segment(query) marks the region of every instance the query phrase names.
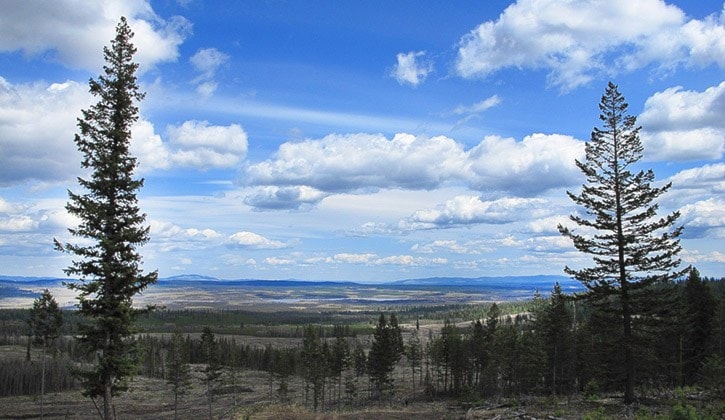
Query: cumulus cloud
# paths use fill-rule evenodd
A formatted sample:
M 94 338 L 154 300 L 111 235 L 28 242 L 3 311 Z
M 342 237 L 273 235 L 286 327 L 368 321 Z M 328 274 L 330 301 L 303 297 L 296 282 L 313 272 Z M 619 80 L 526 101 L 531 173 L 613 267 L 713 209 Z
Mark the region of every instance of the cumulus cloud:
M 229 240 L 233 245 L 252 249 L 279 249 L 288 247 L 288 244 L 270 239 L 252 232 L 244 231 L 233 233 L 229 238 Z
M 296 264 L 296 261 L 292 259 L 287 258 L 275 257 L 268 257 L 263 260 L 263 263 L 267 265 L 276 266 L 287 266 Z
M 681 171 L 666 180 L 672 183 L 672 187 L 663 200 L 672 203 L 669 207 L 679 207 L 696 201 L 705 200 L 709 198 L 722 195 L 725 191 L 725 163 L 716 163 L 688 169 Z
M 255 191 L 244 199 L 244 203 L 253 207 L 258 210 L 296 210 L 301 209 L 306 210 L 317 204 L 329 194 L 327 194 L 312 187 L 302 186 L 281 187 L 271 186 L 255 188 Z
M 538 235 L 543 235 L 555 233 L 558 233 L 558 225 L 568 226 L 572 222 L 568 216 L 560 215 L 555 215 L 546 217 L 533 220 L 527 224 L 526 229 L 527 233 Z
M 380 258 L 376 254 L 370 253 L 357 254 L 347 253 L 340 253 L 333 256 L 325 258 L 325 262 L 330 263 L 360 264 L 368 264 Z
M 81 157 L 73 140 L 77 130 L 76 123 L 82 109 L 87 109 L 93 102 L 86 85 L 71 81 L 50 84 L 43 82 L 13 85 L 0 76 L 0 172 L 0 186 L 15 185 L 33 180 L 44 182 L 54 182 L 72 180 L 81 173 L 80 162 Z M 240 125 L 218 126 L 212 125 L 205 121 L 188 121 L 178 126 L 170 126 L 167 131 L 168 142 L 155 132 L 153 124 L 142 117 L 132 126 L 131 153 L 138 158 L 139 172 L 146 172 L 156 169 L 167 169 L 173 166 L 201 168 L 228 168 L 239 164 L 246 156 L 248 145 L 247 134 Z
M 555 134 L 550 135 L 540 134 L 532 134 L 519 142 L 511 138 L 503 138 L 496 136 L 489 136 L 470 151 L 472 178 L 471 183 L 476 188 L 489 191 L 493 190 L 508 191 L 521 195 L 532 195 L 550 189 L 573 185 L 580 177 L 580 172 L 575 163 L 576 159 L 584 159 L 584 143 L 570 136 Z
M 413 252 L 425 254 L 431 254 L 443 252 L 450 252 L 456 254 L 478 254 L 492 251 L 491 246 L 483 241 L 469 241 L 462 243 L 456 240 L 437 240 L 427 243 L 416 243 L 410 248 Z
M 173 223 L 157 220 L 151 220 L 149 223 L 151 235 L 150 245 L 157 248 L 160 252 L 169 252 L 183 250 L 195 250 L 204 249 L 214 244 L 219 244 L 223 239 L 223 235 L 212 229 L 184 228 Z
M 178 126 L 167 126 L 166 141 L 156 132 L 154 126 L 146 120 L 140 119 L 132 128 L 131 153 L 138 158 L 140 172 L 146 172 L 156 169 L 168 169 L 174 166 L 200 169 L 219 168 L 229 168 L 238 165 L 246 156 L 248 145 L 247 135 L 241 126 L 234 124 L 227 126 L 210 125 L 208 121 L 187 121 Z
M 325 258 L 325 262 L 329 264 L 346 264 L 376 266 L 388 265 L 401 266 L 425 266 L 446 264 L 448 260 L 444 258 L 433 258 L 419 257 L 408 255 L 400 255 L 386 256 L 382 257 L 373 253 L 362 253 L 358 254 L 346 253 L 340 253 L 330 257 Z
M 680 210 L 681 216 L 680 223 L 683 223 L 685 227 L 684 236 L 687 238 L 698 238 L 707 237 L 721 239 L 725 239 L 725 200 L 719 197 L 713 197 L 706 200 L 699 201 L 683 206 Z
M 247 133 L 238 124 L 232 124 L 228 126 L 220 126 L 210 125 L 208 121 L 187 121 L 179 126 L 169 126 L 167 130 L 170 146 L 174 150 L 170 159 L 179 166 L 202 168 L 210 167 L 223 168 L 235 166 L 246 156 L 248 145 Z
M 490 201 L 486 201 L 476 196 L 458 196 L 435 208 L 416 211 L 413 215 L 401 221 L 399 226 L 404 230 L 430 229 L 450 227 L 473 224 L 503 224 L 534 216 L 541 216 L 548 212 L 546 208 L 547 200 L 536 198 L 520 198 L 516 197 L 506 198 Z
M 213 80 L 218 69 L 230 59 L 229 55 L 223 53 L 215 48 L 200 49 L 190 58 L 190 62 L 200 75 L 191 83 L 197 84 L 197 92 L 204 97 L 209 97 L 216 91 L 217 83 Z
M 183 228 L 172 223 L 155 220 L 149 221 L 153 239 L 154 238 L 162 238 L 166 239 L 171 238 L 177 238 L 186 239 L 191 238 L 210 239 L 221 238 L 221 234 L 212 229 Z
M 452 178 L 460 178 L 462 174 L 461 162 L 465 162 L 465 153 L 461 145 L 449 138 L 441 136 L 431 138 L 406 134 L 396 134 L 391 141 L 379 134 L 362 134 L 340 135 L 332 134 L 320 140 L 307 140 L 302 142 L 282 144 L 274 159 L 251 165 L 247 170 L 247 181 L 253 185 L 275 185 L 279 186 L 304 185 L 326 192 L 346 192 L 369 188 L 433 189 Z
M 531 68 L 548 70 L 549 83 L 565 91 L 586 84 L 598 76 L 615 74 L 620 71 L 631 71 L 653 65 L 658 69 L 670 69 L 679 65 L 702 66 L 714 64 L 725 68 L 725 29 L 723 16 L 711 16 L 703 20 L 688 20 L 681 10 L 660 0 L 580 0 L 563 2 L 558 0 L 519 0 L 504 10 L 497 20 L 482 23 L 462 38 L 459 43 L 456 72 L 464 78 L 484 77 L 505 68 Z
M 72 81 L 48 84 L 43 82 L 13 85 L 0 76 L 0 157 L 0 185 L 13 185 L 31 180 L 50 181 L 60 181 L 72 179 L 80 173 L 80 155 L 73 140 L 76 129 L 76 121 L 81 109 L 89 105 L 91 98 L 87 91 L 87 87 Z
M 645 101 L 644 111 L 638 116 L 638 122 L 643 126 L 642 139 L 648 160 L 671 161 L 680 161 L 706 159 L 721 159 L 725 150 L 725 88 L 725 81 L 716 86 L 711 87 L 702 92 L 686 90 L 679 86 L 656 93 Z
M 143 72 L 164 61 L 175 61 L 179 55 L 178 48 L 191 31 L 191 23 L 178 15 L 165 20 L 155 14 L 147 0 L 103 0 L 86 3 L 81 6 L 72 0 L 60 0 L 50 2 L 39 0 L 5 3 L 0 18 L 0 52 L 20 51 L 29 56 L 43 56 L 73 68 L 81 68 L 98 71 L 103 63 L 102 49 L 114 36 L 119 17 L 126 16 L 135 35 L 133 42 L 138 51 L 135 57 L 140 66 L 139 72 Z
M 416 86 L 423 82 L 433 70 L 433 64 L 422 59 L 425 55 L 424 51 L 401 53 L 397 54 L 397 63 L 390 74 L 401 84 L 408 84 Z

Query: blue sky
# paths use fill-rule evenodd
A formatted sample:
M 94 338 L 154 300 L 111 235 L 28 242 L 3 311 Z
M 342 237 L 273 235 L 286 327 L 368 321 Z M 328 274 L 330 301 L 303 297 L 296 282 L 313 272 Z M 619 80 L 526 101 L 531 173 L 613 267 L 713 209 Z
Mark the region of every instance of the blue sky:
M 562 274 L 564 266 L 580 267 L 589 263 L 555 229 L 577 210 L 566 196 L 584 182 L 574 164 L 599 119 L 597 105 L 608 80 L 618 84 L 640 124 L 645 151 L 642 168 L 654 168 L 658 181 L 674 183 L 660 203 L 662 213 L 680 210 L 685 228 L 681 258 L 708 276 L 722 276 L 725 268 L 725 6 L 722 1 L 593 0 L 583 1 L 534 0 L 461 2 L 407 1 L 299 1 L 103 0 L 80 7 L 73 1 L 5 1 L 0 24 L 0 273 L 11 275 L 61 276 L 69 258 L 52 250 L 52 239 L 71 240 L 66 229 L 76 223 L 64 210 L 68 189 L 79 192 L 80 157 L 72 140 L 79 111 L 92 103 L 86 82 L 101 73 L 103 46 L 108 44 L 120 15 L 127 16 L 135 33 L 140 84 L 147 93 L 131 146 L 147 184 L 138 196 L 151 228 L 151 241 L 142 250 L 145 270 L 158 269 L 161 276 L 195 273 L 223 278 L 306 279 L 371 281 L 438 276 Z

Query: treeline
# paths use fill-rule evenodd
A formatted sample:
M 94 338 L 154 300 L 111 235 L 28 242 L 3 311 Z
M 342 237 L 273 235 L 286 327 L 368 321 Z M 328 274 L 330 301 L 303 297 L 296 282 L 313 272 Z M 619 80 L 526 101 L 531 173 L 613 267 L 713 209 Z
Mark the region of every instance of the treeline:
M 499 396 L 542 394 L 569 395 L 577 393 L 595 394 L 619 391 L 622 375 L 617 370 L 618 356 L 609 335 L 617 336 L 607 318 L 574 296 L 564 294 L 556 284 L 549 297 L 535 296 L 517 315 L 505 314 L 497 304 L 470 308 L 473 312 L 486 314 L 468 322 L 446 320 L 439 329 L 421 328 L 413 318 L 406 328 L 401 327 L 397 314 L 379 314 L 370 334 L 360 334 L 343 324 L 322 325 L 310 323 L 294 331 L 301 339 L 288 347 L 260 346 L 239 343 L 234 336 L 224 334 L 228 326 L 211 323 L 195 334 L 179 329 L 173 334 L 143 334 L 135 337 L 142 356 L 140 374 L 166 380 L 183 398 L 184 384 L 191 381 L 191 369 L 201 373 L 210 397 L 219 393 L 238 392 L 238 379 L 245 370 L 267 371 L 269 395 L 285 403 L 293 394 L 289 383 L 295 378 L 303 381 L 305 387 L 294 394 L 314 410 L 353 406 L 370 401 L 388 401 L 394 398 L 485 398 Z M 647 340 L 637 358 L 637 388 L 654 392 L 681 386 L 700 386 L 723 391 L 725 374 L 725 286 L 724 280 L 702 279 L 694 269 L 686 281 L 657 287 L 665 290 L 673 297 L 658 323 L 639 323 L 634 325 Z M 60 336 L 47 356 L 47 391 L 58 391 L 76 386 L 70 368 L 89 361 L 71 336 Z M 37 358 L 25 363 L 10 360 L 0 363 L 0 395 L 34 394 L 38 392 L 40 369 Z M 24 346 L 28 343 L 26 334 L 1 335 L 3 343 Z M 211 312 L 191 313 L 186 316 L 207 320 L 215 315 Z M 14 322 L 6 313 L 2 320 L 6 327 Z M 229 315 L 222 312 L 218 321 Z

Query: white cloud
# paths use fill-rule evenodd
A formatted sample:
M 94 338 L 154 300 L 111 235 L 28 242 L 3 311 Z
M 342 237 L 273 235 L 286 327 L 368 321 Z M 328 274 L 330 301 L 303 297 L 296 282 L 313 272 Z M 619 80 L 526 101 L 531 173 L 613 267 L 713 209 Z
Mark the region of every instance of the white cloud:
M 192 65 L 201 74 L 191 82 L 197 84 L 197 92 L 204 97 L 210 97 L 215 91 L 217 87 L 217 83 L 213 80 L 218 69 L 229 60 L 229 56 L 214 48 L 208 48 L 204 49 L 200 49 L 189 59 Z
M 554 236 L 540 236 L 529 238 L 526 241 L 525 245 L 526 249 L 539 253 L 545 253 L 552 252 L 556 253 L 565 252 L 570 252 L 575 250 L 571 240 L 569 238 L 559 235 Z
M 672 183 L 672 187 L 663 198 L 663 202 L 669 202 L 669 207 L 676 208 L 698 201 L 700 201 L 719 196 L 725 193 L 725 163 L 716 163 L 688 169 L 679 172 L 666 180 Z
M 165 20 L 156 15 L 146 0 L 102 0 L 82 4 L 69 0 L 60 0 L 49 2 L 41 0 L 27 0 L 18 2 L 7 2 L 3 4 L 3 12 L 0 16 L 0 52 L 20 51 L 29 56 L 38 56 L 42 54 L 69 67 L 89 69 L 95 71 L 100 70 L 103 62 L 102 48 L 110 43 L 120 16 L 126 16 L 135 35 L 132 41 L 137 48 L 136 60 L 140 65 L 139 71 L 143 72 L 164 61 L 175 61 L 178 56 L 178 48 L 191 31 L 191 25 L 184 17 L 176 16 Z
M 202 97 L 209 97 L 213 95 L 216 90 L 218 86 L 217 82 L 207 81 L 201 83 L 197 85 L 196 90 Z
M 400 133 L 389 140 L 380 134 L 330 135 L 320 140 L 282 143 L 273 159 L 250 165 L 242 182 L 261 187 L 244 201 L 248 204 L 263 209 L 295 209 L 316 204 L 324 198 L 333 194 L 350 193 L 355 194 L 376 192 L 381 189 L 420 190 L 431 190 L 453 185 L 463 185 L 486 192 L 510 192 L 516 195 L 534 195 L 546 190 L 574 185 L 581 177 L 574 160 L 583 158 L 583 143 L 569 136 L 536 134 L 526 137 L 521 141 L 491 136 L 469 151 L 465 151 L 463 145 L 445 136 L 429 137 Z
M 378 255 L 371 253 L 358 254 L 346 253 L 341 253 L 325 259 L 326 263 L 335 263 L 358 264 L 368 264 L 378 259 Z
M 189 61 L 200 74 L 200 78 L 205 79 L 209 79 L 213 78 L 218 68 L 227 62 L 230 57 L 215 48 L 207 48 L 205 49 L 200 49 L 191 57 Z
M 450 252 L 456 254 L 479 254 L 485 252 L 489 252 L 493 250 L 490 246 L 483 241 L 470 241 L 463 243 L 463 244 L 456 240 L 436 240 L 431 242 L 421 244 L 417 243 L 412 246 L 411 250 L 417 253 L 430 254 L 445 252 Z
M 229 241 L 235 245 L 246 248 L 255 249 L 279 249 L 288 247 L 288 244 L 266 238 L 253 232 L 241 231 L 235 233 L 229 237 Z
M 247 133 L 238 124 L 232 124 L 228 126 L 221 126 L 209 125 L 208 121 L 187 121 L 179 126 L 168 126 L 167 131 L 169 138 L 169 147 L 173 148 L 171 159 L 176 165 L 183 166 L 201 168 L 213 167 L 224 168 L 235 166 L 246 156 L 248 145 Z
M 295 260 L 285 258 L 275 257 L 268 257 L 263 260 L 263 263 L 268 265 L 277 266 L 287 266 L 296 264 Z
M 460 105 L 451 111 L 450 114 L 455 115 L 463 115 L 476 114 L 481 113 L 500 104 L 502 99 L 497 95 L 493 95 L 489 97 L 489 98 L 468 106 Z
M 26 215 L 15 215 L 17 216 L 4 217 L 0 216 L 0 232 L 4 231 L 7 232 L 26 232 L 35 230 L 38 226 L 38 222 L 32 218 Z
M 717 251 L 708 252 L 704 253 L 696 250 L 692 250 L 684 249 L 681 254 L 682 259 L 685 263 L 696 265 L 702 263 L 725 263 L 725 253 Z
M 680 221 L 685 227 L 684 236 L 688 238 L 709 237 L 725 239 L 725 199 L 718 197 L 713 197 L 706 200 L 698 201 L 684 206 L 680 209 L 681 217 Z
M 711 87 L 702 92 L 686 90 L 679 86 L 656 93 L 645 101 L 644 112 L 638 117 L 638 121 L 643 127 L 642 138 L 645 148 L 646 157 L 650 160 L 667 161 L 679 161 L 705 159 L 721 159 L 725 150 L 725 88 L 725 81 L 716 86 Z
M 426 55 L 424 51 L 413 52 L 401 53 L 397 54 L 397 63 L 394 67 L 391 74 L 400 84 L 409 84 L 413 86 L 416 86 L 423 82 L 433 70 L 432 63 L 420 59 Z
M 218 232 L 209 228 L 202 229 L 194 228 L 184 228 L 169 222 L 154 220 L 149 221 L 150 230 L 150 247 L 164 253 L 176 251 L 180 251 L 201 250 L 206 249 L 210 246 L 220 244 L 223 239 L 222 235 Z
M 221 234 L 212 229 L 183 228 L 177 225 L 167 222 L 152 220 L 150 223 L 152 238 L 162 238 L 166 239 L 173 238 L 187 239 L 191 238 L 210 239 L 221 238 Z
M 464 171 L 465 153 L 461 145 L 449 138 L 441 136 L 431 138 L 406 134 L 396 134 L 391 141 L 380 135 L 362 134 L 340 135 L 332 134 L 320 140 L 308 140 L 296 143 L 285 143 L 280 146 L 275 159 L 252 165 L 247 170 L 247 181 L 253 185 L 275 185 L 280 186 L 305 185 L 324 192 L 350 192 L 366 188 L 432 189 L 451 179 L 460 178 Z
M 504 10 L 497 21 L 483 22 L 460 40 L 456 68 L 459 75 L 467 78 L 484 77 L 504 68 L 542 68 L 549 71 L 548 79 L 551 84 L 566 91 L 588 83 L 597 76 L 615 74 L 621 71 L 630 71 L 652 65 L 658 68 L 673 68 L 680 64 L 702 66 L 714 64 L 725 68 L 725 31 L 722 18 L 711 16 L 704 20 L 686 20 L 685 14 L 675 6 L 666 4 L 660 0 L 580 0 L 563 2 L 558 0 L 519 0 Z
M 539 235 L 543 234 L 558 233 L 558 225 L 562 225 L 566 226 L 572 223 L 569 216 L 557 215 L 546 217 L 533 220 L 527 224 L 527 228 L 528 233 Z
M 202 170 L 212 168 L 229 168 L 238 165 L 246 156 L 248 145 L 247 135 L 241 126 L 234 124 L 227 126 L 219 126 L 211 125 L 206 121 L 187 121 L 178 126 L 167 126 L 167 132 L 168 142 L 164 141 L 160 135 L 156 134 L 153 125 L 142 118 L 132 128 L 131 153 L 138 157 L 139 171 L 144 172 L 156 169 L 168 169 L 173 166 L 198 168 Z
M 81 109 L 89 105 L 91 98 L 87 91 L 87 87 L 72 81 L 48 84 L 43 82 L 12 85 L 0 76 L 0 185 L 12 185 L 32 180 L 49 181 L 53 182 L 73 179 L 80 174 L 80 155 L 73 140 L 76 131 L 76 121 Z
M 144 173 L 156 169 L 168 169 L 171 165 L 171 153 L 167 146 L 159 135 L 155 133 L 154 127 L 152 123 L 144 119 L 139 119 L 132 127 L 132 136 L 129 150 L 131 154 L 137 158 L 139 172 Z
M 416 211 L 413 215 L 401 221 L 399 227 L 404 230 L 430 229 L 451 227 L 472 224 L 499 224 L 508 223 L 534 216 L 541 216 L 549 211 L 546 208 L 547 201 L 539 198 L 504 198 L 492 201 L 485 201 L 476 196 L 458 196 L 435 208 Z
M 87 92 L 87 86 L 71 81 L 60 83 L 39 83 L 12 85 L 0 76 L 0 185 L 14 185 L 32 180 L 52 182 L 71 180 L 81 174 L 80 162 L 81 158 L 73 139 L 77 131 L 76 123 L 82 109 L 87 109 L 93 100 Z M 138 158 L 140 172 L 148 172 L 155 169 L 167 169 L 174 166 L 202 168 L 228 168 L 239 164 L 246 156 L 248 144 L 247 134 L 240 125 L 219 126 L 211 125 L 206 121 L 187 121 L 179 126 L 169 126 L 168 131 L 169 142 L 164 142 L 161 136 L 156 133 L 153 124 L 142 117 L 132 126 L 131 153 Z
M 296 210 L 301 209 L 306 210 L 317 204 L 329 195 L 314 188 L 308 187 L 304 186 L 279 187 L 273 186 L 261 187 L 255 188 L 253 193 L 244 198 L 244 203 L 253 207 L 259 210 Z
M 409 255 L 399 255 L 397 256 L 390 256 L 378 259 L 372 263 L 376 265 L 387 265 L 410 266 L 417 266 L 440 265 L 447 264 L 448 260 L 445 258 L 430 258 L 416 257 Z
M 576 159 L 582 159 L 584 155 L 584 143 L 569 136 L 554 134 L 550 135 L 540 134 L 533 134 L 518 142 L 511 138 L 503 138 L 496 136 L 489 136 L 470 151 L 472 178 L 472 185 L 481 190 L 492 191 L 490 190 L 510 191 L 518 195 L 532 195 L 549 189 L 573 185 L 580 177 L 580 172 L 575 163 Z

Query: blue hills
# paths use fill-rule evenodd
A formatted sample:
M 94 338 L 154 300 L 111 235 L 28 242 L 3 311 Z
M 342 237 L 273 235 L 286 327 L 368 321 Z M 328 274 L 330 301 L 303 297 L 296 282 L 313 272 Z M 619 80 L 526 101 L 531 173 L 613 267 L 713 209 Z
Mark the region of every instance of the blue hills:
M 384 282 L 318 281 L 292 279 L 276 280 L 250 279 L 220 279 L 213 277 L 195 274 L 185 274 L 161 278 L 152 288 L 159 290 L 171 290 L 176 288 L 207 289 L 233 288 L 248 289 L 313 289 L 328 288 L 353 289 L 364 288 L 368 289 L 427 290 L 439 289 L 464 291 L 468 290 L 477 292 L 488 290 L 500 296 L 507 296 L 518 299 L 532 296 L 535 290 L 546 296 L 556 282 L 560 283 L 563 291 L 570 293 L 584 290 L 583 286 L 575 280 L 564 276 L 554 275 L 508 276 L 485 276 L 473 278 L 447 277 L 415 278 Z M 0 299 L 14 297 L 32 297 L 37 295 L 37 289 L 62 287 L 67 278 L 6 276 L 0 274 Z

